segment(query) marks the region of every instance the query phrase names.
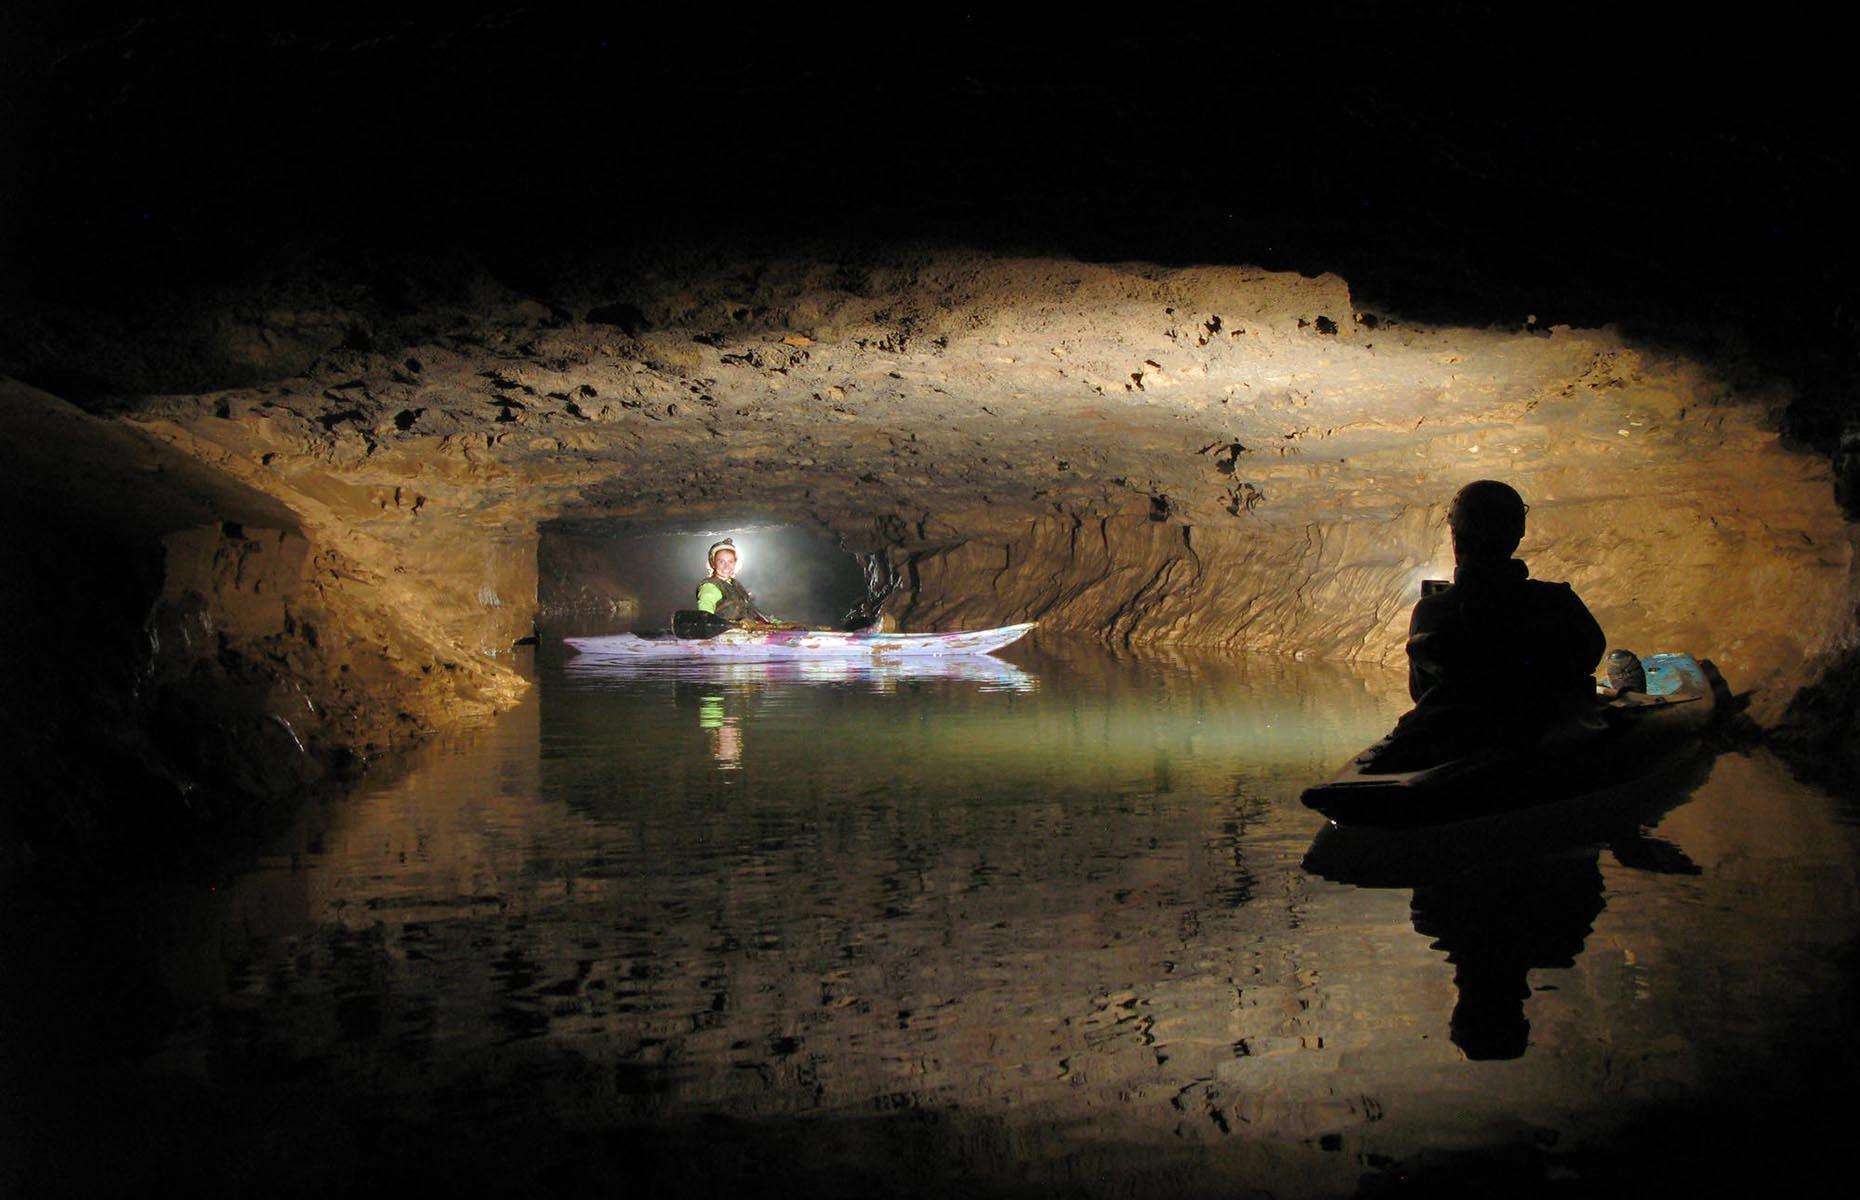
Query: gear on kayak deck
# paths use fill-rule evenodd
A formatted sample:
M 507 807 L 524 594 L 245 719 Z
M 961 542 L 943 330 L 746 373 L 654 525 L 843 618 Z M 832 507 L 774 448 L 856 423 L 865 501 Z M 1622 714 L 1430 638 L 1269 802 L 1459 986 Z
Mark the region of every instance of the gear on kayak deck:
M 1647 689 L 1646 675 L 1639 656 L 1629 650 L 1617 648 L 1609 651 L 1604 661 L 1604 672 L 1607 686 L 1618 693 L 1629 692 L 1645 693 Z

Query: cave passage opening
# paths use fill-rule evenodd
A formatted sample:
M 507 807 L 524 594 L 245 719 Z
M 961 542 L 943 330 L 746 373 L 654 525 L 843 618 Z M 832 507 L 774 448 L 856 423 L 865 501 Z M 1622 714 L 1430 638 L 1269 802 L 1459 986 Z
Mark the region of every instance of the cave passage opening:
M 849 549 L 838 535 L 819 525 L 750 516 L 646 521 L 571 517 L 543 523 L 538 544 L 537 633 L 545 644 L 570 636 L 592 636 L 668 628 L 675 610 L 695 608 L 695 587 L 706 576 L 708 547 L 727 536 L 739 550 L 739 577 L 752 592 L 759 608 L 770 616 L 811 625 L 839 626 L 870 599 L 865 558 Z

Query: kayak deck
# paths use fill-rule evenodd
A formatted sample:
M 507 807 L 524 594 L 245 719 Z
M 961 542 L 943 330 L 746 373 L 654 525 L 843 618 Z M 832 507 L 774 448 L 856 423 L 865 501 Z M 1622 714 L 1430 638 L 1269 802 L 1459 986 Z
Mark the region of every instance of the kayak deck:
M 579 654 L 595 658 L 631 660 L 654 659 L 721 659 L 743 661 L 771 661 L 831 658 L 881 660 L 902 657 L 987 654 L 1009 645 L 1035 627 L 1031 622 L 977 631 L 934 633 L 901 633 L 792 629 L 757 630 L 731 629 L 708 638 L 647 637 L 631 634 L 564 639 Z
M 715 657 L 604 657 L 577 654 L 563 664 L 566 674 L 600 681 L 661 680 L 722 685 L 782 685 L 841 684 L 883 686 L 896 683 L 940 680 L 978 685 L 983 691 L 1036 691 L 1038 677 L 1005 659 L 987 654 L 915 655 L 901 657 L 859 658 L 842 656 L 751 660 Z
M 1406 771 L 1378 771 L 1371 768 L 1386 738 L 1357 755 L 1333 780 L 1305 790 L 1301 801 L 1340 825 L 1386 828 L 1408 828 L 1462 821 L 1573 798 L 1623 784 L 1660 765 L 1676 750 L 1686 747 L 1712 720 L 1715 690 L 1704 666 L 1687 654 L 1659 654 L 1644 658 L 1648 692 L 1628 694 L 1597 705 L 1597 722 L 1555 729 L 1536 744 L 1520 751 L 1496 750 Z

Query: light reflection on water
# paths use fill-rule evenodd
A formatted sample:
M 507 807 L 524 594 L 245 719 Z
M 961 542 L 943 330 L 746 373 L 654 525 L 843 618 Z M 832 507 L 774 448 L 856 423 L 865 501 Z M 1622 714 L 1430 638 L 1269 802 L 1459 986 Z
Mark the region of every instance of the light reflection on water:
M 1400 707 L 1388 677 L 1283 661 L 1128 660 L 1046 643 L 966 674 L 730 667 L 617 673 L 546 664 L 531 702 L 487 731 L 423 750 L 396 776 L 310 810 L 259 866 L 210 899 L 168 965 L 180 1026 L 150 1070 L 263 1094 L 312 1064 L 370 1112 L 443 1125 L 465 1147 L 519 1142 L 541 1161 L 601 1162 L 601 1137 L 648 1129 L 666 1137 L 655 1170 L 675 1182 L 674 1155 L 802 1155 L 787 1165 L 809 1179 L 966 1178 L 1005 1187 L 1079 1183 L 1171 1192 L 1265 1188 L 1279 1195 L 1348 1193 L 1364 1173 L 1431 1148 L 1582 1146 L 1646 1106 L 1733 1086 L 1776 1039 L 1833 1032 L 1831 952 L 1856 932 L 1854 830 L 1765 757 L 1720 757 L 1631 824 L 1536 838 L 1403 880 L 1401 847 L 1356 848 L 1358 870 L 1302 866 L 1322 822 L 1296 802 L 1299 790 L 1384 729 Z M 701 1118 L 729 1120 L 731 1134 L 689 1132 Z M 806 1153 L 782 1147 L 790 1129 L 807 1131 Z

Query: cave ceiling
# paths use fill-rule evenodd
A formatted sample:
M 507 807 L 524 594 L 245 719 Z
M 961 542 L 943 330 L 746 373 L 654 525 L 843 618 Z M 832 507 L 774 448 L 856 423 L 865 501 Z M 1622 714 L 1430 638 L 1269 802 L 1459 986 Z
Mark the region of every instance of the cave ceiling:
M 258 11 L 227 17 L 117 15 L 29 3 L 12 9 L 0 84 L 7 107 L 6 294 L 132 316 L 124 332 L 174 339 L 183 320 L 235 293 L 360 289 L 381 310 L 416 311 L 468 264 L 546 302 L 593 275 L 679 267 L 678 247 L 789 257 L 825 243 L 952 242 L 986 251 L 1173 263 L 1246 264 L 1344 276 L 1362 299 L 1412 316 L 1588 325 L 1638 320 L 1679 335 L 1722 338 L 1726 324 L 1759 327 L 1770 342 L 1805 318 L 1824 330 L 1854 258 L 1845 216 L 1853 159 L 1841 108 L 1821 102 L 1826 50 L 1758 21 L 1727 28 L 1616 12 L 1603 27 L 1574 16 L 1468 4 L 1419 15 L 1376 4 L 1340 4 L 1318 16 L 1253 10 L 1238 22 L 1123 29 L 1017 13 L 864 13 L 857 23 L 730 11 L 584 15 L 472 4 L 429 19 Z M 106 389 L 114 381 L 106 364 L 63 363 Z M 43 371 L 24 332 L 3 349 Z M 144 371 L 142 381 L 187 374 L 186 361 Z
M 1023 615 L 1118 636 L 1390 658 L 1416 580 L 1443 569 L 1440 506 L 1460 481 L 1502 474 L 1531 498 L 1543 571 L 1595 589 L 1616 629 L 1688 646 L 1711 638 L 1756 670 L 1804 660 L 1834 629 L 1849 555 L 1827 471 L 1854 394 L 1850 146 L 1837 111 L 1815 100 L 1814 53 L 1756 26 L 1725 57 L 1715 32 L 1626 17 L 1608 25 L 1466 5 L 1423 17 L 1368 4 L 1258 20 L 1245 29 L 1114 30 L 1032 16 L 889 14 L 852 26 L 717 13 L 588 19 L 477 5 L 431 20 L 267 14 L 109 19 L 29 6 L 8 15 L 5 271 L 0 282 L 0 370 L 177 447 L 288 507 L 307 538 L 436 617 L 432 643 L 508 647 L 537 529 L 809 520 L 918 563 L 915 621 L 956 623 Z M 1714 587 L 1739 580 L 1737 628 L 1713 634 Z M 1524 69 L 1521 45 L 1557 68 Z

